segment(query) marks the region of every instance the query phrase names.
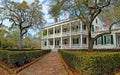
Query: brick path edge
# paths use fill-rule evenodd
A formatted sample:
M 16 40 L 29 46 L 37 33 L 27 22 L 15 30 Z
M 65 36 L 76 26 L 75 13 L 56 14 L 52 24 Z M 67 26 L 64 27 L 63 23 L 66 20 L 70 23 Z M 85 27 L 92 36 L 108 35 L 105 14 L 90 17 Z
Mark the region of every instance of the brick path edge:
M 30 62 L 20 67 L 14 71 L 14 74 L 16 74 L 19 73 L 22 70 L 37 62 L 38 61 L 49 53 L 43 55 L 37 58 L 36 58 Z M 50 53 L 50 52 L 49 52 Z
M 45 56 L 49 53 L 45 54 L 37 58 L 35 58 L 34 60 L 31 61 L 32 61 L 24 65 L 19 67 L 17 69 L 10 69 L 10 68 L 8 68 L 6 65 L 3 64 L 0 64 L 0 66 L 2 69 L 6 70 L 10 75 L 17 75 L 17 73 L 19 73 L 20 71 L 30 66 L 31 65 L 40 60 L 40 59 Z M 50 53 L 50 52 L 49 52 Z
M 74 75 L 73 71 L 70 69 L 69 68 L 65 61 L 63 59 L 61 55 L 59 53 L 61 61 L 63 64 L 63 65 L 68 72 L 68 75 Z

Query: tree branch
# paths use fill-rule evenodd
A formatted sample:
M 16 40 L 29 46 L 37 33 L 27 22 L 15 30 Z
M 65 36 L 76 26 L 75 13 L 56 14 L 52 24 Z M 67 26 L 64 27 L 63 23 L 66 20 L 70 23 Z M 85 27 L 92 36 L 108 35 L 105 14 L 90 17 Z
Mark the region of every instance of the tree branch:
M 103 35 L 110 34 L 111 34 L 111 29 L 113 26 L 113 25 L 118 23 L 119 21 L 120 23 L 120 20 L 116 21 L 118 22 L 113 22 L 110 26 L 108 31 L 97 35 L 92 39 L 95 40 Z
M 28 30 L 26 28 L 24 33 L 22 33 L 22 36 L 28 32 Z

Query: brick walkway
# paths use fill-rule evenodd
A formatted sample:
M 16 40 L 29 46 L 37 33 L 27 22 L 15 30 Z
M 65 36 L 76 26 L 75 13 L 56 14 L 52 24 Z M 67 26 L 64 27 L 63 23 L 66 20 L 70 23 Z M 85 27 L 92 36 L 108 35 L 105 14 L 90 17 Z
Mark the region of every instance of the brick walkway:
M 42 58 L 37 62 L 31 65 L 23 70 L 16 75 L 68 75 L 67 71 L 64 67 L 60 59 L 60 57 L 58 53 L 56 52 L 52 52 L 48 54 Z
M 0 75 L 9 75 L 11 74 L 7 74 L 9 73 L 0 67 Z

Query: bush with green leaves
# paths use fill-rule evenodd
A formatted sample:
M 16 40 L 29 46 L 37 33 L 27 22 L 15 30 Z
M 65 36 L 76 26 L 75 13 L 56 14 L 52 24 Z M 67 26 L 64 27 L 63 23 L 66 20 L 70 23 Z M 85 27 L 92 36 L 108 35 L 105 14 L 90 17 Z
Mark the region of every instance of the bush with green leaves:
M 6 64 L 16 66 L 21 66 L 29 62 L 33 59 L 43 55 L 51 51 L 52 50 L 40 50 L 26 51 L 12 51 L 4 50 L 0 50 L 0 60 L 5 62 Z
M 69 67 L 83 74 L 84 75 L 114 75 L 120 68 L 120 52 L 93 52 L 77 51 L 65 51 L 61 50 L 59 51 L 64 60 L 68 65 Z

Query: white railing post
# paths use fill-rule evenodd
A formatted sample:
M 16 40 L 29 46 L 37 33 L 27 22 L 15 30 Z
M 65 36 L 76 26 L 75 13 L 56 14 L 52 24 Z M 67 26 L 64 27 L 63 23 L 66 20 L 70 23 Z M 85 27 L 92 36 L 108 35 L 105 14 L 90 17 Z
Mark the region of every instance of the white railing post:
M 63 27 L 62 29 L 63 26 L 61 24 L 61 46 L 60 44 L 62 50 L 63 39 L 62 41 L 63 31 Z
M 69 39 L 70 37 L 69 42 L 69 46 L 71 49 L 71 33 L 72 35 L 71 27 L 71 23 L 69 23 L 70 25 L 70 35 Z
M 80 35 L 81 43 L 81 48 L 83 44 L 82 36 L 84 35 Z

